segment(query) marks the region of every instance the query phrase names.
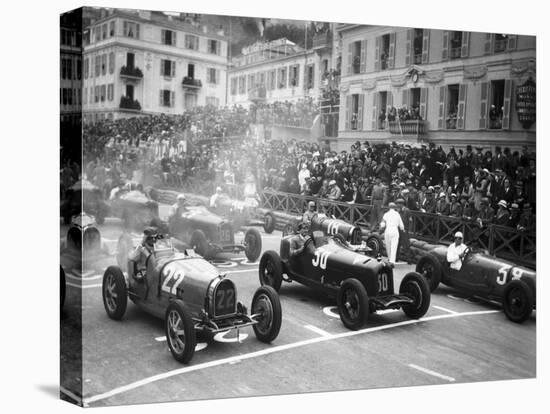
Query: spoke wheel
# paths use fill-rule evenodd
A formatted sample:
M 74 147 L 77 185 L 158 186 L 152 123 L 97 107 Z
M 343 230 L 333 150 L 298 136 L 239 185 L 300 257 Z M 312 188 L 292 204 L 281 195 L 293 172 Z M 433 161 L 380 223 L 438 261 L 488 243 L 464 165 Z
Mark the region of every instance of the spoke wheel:
M 117 266 L 111 266 L 105 271 L 102 286 L 102 293 L 104 305 L 106 312 L 111 319 L 120 320 L 124 315 L 127 305 L 127 290 L 126 281 L 122 272 Z
M 165 328 L 167 341 L 172 355 L 178 362 L 187 363 L 191 360 L 194 354 L 196 343 L 196 335 L 193 323 L 189 313 L 186 309 L 182 302 L 178 300 L 171 303 L 166 310 L 165 321 Z
M 262 286 L 256 290 L 252 301 L 251 312 L 254 315 L 258 315 L 255 319 L 259 322 L 252 326 L 256 336 L 261 342 L 270 343 L 278 336 L 280 330 L 282 319 L 282 312 L 279 297 L 276 291 L 271 286 Z
M 441 281 L 442 271 L 441 266 L 437 260 L 430 256 L 423 256 L 419 261 L 416 267 L 416 272 L 420 274 L 428 283 L 430 291 L 433 292 L 439 285 Z
M 262 256 L 259 266 L 259 278 L 261 286 L 271 286 L 275 291 L 279 292 L 282 282 L 282 272 L 283 274 L 282 265 L 279 255 L 274 251 L 266 251 Z

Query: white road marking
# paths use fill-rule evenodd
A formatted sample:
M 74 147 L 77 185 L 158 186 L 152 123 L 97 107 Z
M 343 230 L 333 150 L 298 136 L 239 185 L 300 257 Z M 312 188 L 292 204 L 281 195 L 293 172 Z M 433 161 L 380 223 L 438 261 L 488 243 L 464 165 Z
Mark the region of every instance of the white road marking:
M 81 404 L 83 403 L 82 398 L 77 396 L 77 395 L 72 392 L 61 386 L 60 387 L 60 392 L 64 394 L 69 397 L 75 401 L 79 404 Z
M 375 314 L 380 315 L 391 313 L 398 312 L 402 309 L 384 309 L 382 310 L 377 310 L 375 313 Z
M 349 331 L 338 334 L 332 334 L 329 336 L 321 336 L 310 339 L 282 345 L 267 348 L 246 354 L 224 358 L 203 363 L 192 366 L 187 366 L 148 377 L 94 396 L 87 397 L 82 401 L 88 404 L 109 398 L 116 395 L 138 388 L 151 383 L 187 373 L 233 363 L 258 357 L 318 343 L 380 331 L 410 325 L 442 319 L 499 313 L 501 311 L 495 310 L 484 311 L 468 312 L 453 314 L 445 314 L 419 319 L 412 319 L 391 324 L 385 325 L 354 331 Z
M 248 337 L 248 333 L 240 333 L 239 331 L 238 337 L 226 338 L 225 336 L 231 331 L 227 331 L 225 332 L 221 332 L 216 334 L 213 339 L 217 342 L 224 343 L 241 343 Z
M 167 340 L 166 336 L 161 336 L 159 337 L 155 337 L 154 339 L 159 342 L 163 342 Z
M 93 276 L 82 276 L 84 277 L 75 276 L 74 274 L 70 273 L 68 273 L 66 274 L 67 278 L 73 279 L 76 280 L 95 280 L 100 279 L 104 276 L 100 274 L 94 274 L 93 270 L 92 272 L 89 274 Z
M 424 368 L 414 364 L 408 364 L 408 366 L 412 368 L 433 376 L 446 380 L 450 382 L 454 382 L 455 378 L 441 374 L 437 372 Z
M 340 319 L 339 313 L 337 311 L 337 307 L 333 306 L 328 306 L 330 307 L 324 307 L 323 309 L 323 313 L 324 313 L 328 316 L 334 318 L 336 318 Z
M 84 289 L 93 288 L 102 287 L 102 284 L 97 284 L 81 285 L 75 284 L 68 282 L 66 282 L 66 285 L 69 286 L 76 288 Z
M 432 305 L 433 308 L 452 314 L 456 314 L 459 312 L 453 311 L 451 310 L 446 308 L 434 305 Z
M 303 327 L 314 332 L 322 336 L 327 337 L 331 336 L 331 334 L 319 328 L 312 325 L 306 325 Z

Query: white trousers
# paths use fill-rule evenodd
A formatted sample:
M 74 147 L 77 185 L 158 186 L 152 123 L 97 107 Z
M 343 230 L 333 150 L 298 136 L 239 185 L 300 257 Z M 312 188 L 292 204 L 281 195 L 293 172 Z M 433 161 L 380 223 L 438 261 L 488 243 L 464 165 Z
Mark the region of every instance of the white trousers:
M 386 250 L 389 262 L 394 263 L 395 265 L 399 238 L 399 232 L 397 228 L 386 228 L 384 234 Z

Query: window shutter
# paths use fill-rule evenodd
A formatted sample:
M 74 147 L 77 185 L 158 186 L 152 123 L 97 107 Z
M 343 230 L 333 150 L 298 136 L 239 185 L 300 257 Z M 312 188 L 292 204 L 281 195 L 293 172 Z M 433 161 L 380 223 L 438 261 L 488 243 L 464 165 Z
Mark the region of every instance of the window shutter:
M 462 38 L 461 53 L 461 57 L 463 58 L 468 57 L 469 53 L 469 44 L 470 32 L 462 32 Z
M 346 96 L 346 101 L 345 120 L 345 129 L 347 130 L 351 130 L 351 113 L 352 97 L 353 96 L 350 95 Z
M 311 67 L 312 68 L 311 71 L 312 74 L 311 79 L 311 88 L 314 88 L 315 86 L 315 64 L 312 64 Z
M 363 131 L 363 116 L 364 98 L 364 94 L 359 94 L 358 105 L 358 109 L 357 126 L 357 130 L 361 131 L 362 129 Z
M 492 41 L 493 37 L 491 33 L 486 33 L 485 43 L 484 48 L 484 54 L 487 55 L 491 54 L 492 52 Z
M 172 45 L 177 45 L 177 33 L 176 31 L 172 31 Z
M 138 24 L 136 24 L 136 39 L 140 39 L 140 25 Z
M 110 52 L 109 57 L 109 72 L 111 75 L 114 71 L 114 52 Z
M 445 104 L 446 86 L 441 86 L 439 89 L 439 103 L 438 124 L 438 129 L 445 129 L 446 125 L 445 120 Z
M 159 105 L 162 106 L 163 104 L 163 92 L 164 92 L 161 88 L 159 95 Z
M 388 60 L 388 68 L 392 69 L 395 65 L 395 54 L 396 38 L 396 34 L 391 32 L 390 37 L 389 57 Z
M 427 98 L 428 100 L 428 88 L 421 88 L 420 99 L 420 109 L 419 107 L 420 116 L 422 120 L 426 120 Z
M 449 31 L 444 31 L 443 34 L 443 43 L 442 56 L 442 60 L 444 61 L 449 59 Z
M 414 29 L 409 29 L 408 31 L 407 29 L 406 45 L 406 49 L 405 62 L 406 66 L 407 66 L 411 65 L 412 61 L 411 57 L 413 53 L 412 51 L 413 47 L 413 43 L 412 40 L 414 32 Z
M 393 93 L 392 91 L 388 91 L 387 94 L 387 107 L 393 107 Z
M 216 41 L 216 54 L 219 55 L 220 55 L 220 48 L 221 44 L 220 41 Z
M 304 89 L 307 89 L 309 84 L 308 69 L 308 65 L 304 65 L 304 72 L 303 76 L 304 82 Z
M 171 65 L 171 77 L 175 77 L 176 62 L 174 61 L 170 61 Z
M 174 107 L 175 103 L 175 93 L 176 92 L 172 91 L 170 93 L 170 107 Z
M 350 75 L 352 74 L 352 56 L 353 48 L 353 44 L 352 42 L 348 44 L 348 48 L 347 67 L 347 74 Z
M 381 37 L 377 37 L 376 39 L 375 46 L 375 71 L 380 71 L 380 53 Z
M 488 89 L 489 84 L 488 82 L 485 82 L 481 83 L 481 92 L 480 111 L 480 115 L 479 128 L 482 129 L 486 129 L 487 127 L 487 118 L 488 106 L 487 108 L 488 100 L 488 94 L 489 96 Z
M 160 76 L 164 76 L 164 61 L 162 58 L 160 61 Z
M 365 73 L 366 71 L 366 58 L 367 40 L 362 40 L 361 42 L 361 46 L 360 65 L 360 71 L 361 73 Z
M 128 24 L 125 20 L 123 23 L 123 35 L 126 36 L 127 36 L 128 30 Z
M 465 107 L 467 92 L 467 84 L 461 84 L 459 87 L 458 109 L 457 120 L 457 129 L 465 129 Z
M 505 81 L 504 96 L 504 100 L 503 104 L 504 108 L 503 110 L 502 129 L 507 131 L 510 127 L 510 117 L 512 84 L 512 80 L 509 79 Z
M 423 38 L 422 43 L 423 41 L 422 48 L 422 62 L 423 64 L 427 64 L 429 59 L 429 48 L 430 30 L 428 29 L 423 29 Z
M 402 94 L 402 106 L 407 106 L 407 109 L 409 106 L 409 93 L 410 93 L 409 89 L 403 89 Z
M 377 97 L 377 92 L 374 92 L 373 95 L 373 99 L 372 118 L 372 124 L 371 128 L 372 130 L 376 130 L 377 128 L 377 101 L 378 95 Z
M 508 35 L 508 40 L 507 49 L 508 51 L 512 51 L 516 49 L 517 45 L 517 35 Z

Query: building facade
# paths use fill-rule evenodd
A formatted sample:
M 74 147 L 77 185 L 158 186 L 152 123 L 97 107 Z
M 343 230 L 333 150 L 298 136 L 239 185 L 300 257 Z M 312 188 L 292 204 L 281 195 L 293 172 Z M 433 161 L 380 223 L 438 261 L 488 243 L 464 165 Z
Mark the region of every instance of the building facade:
M 179 17 L 155 12 L 112 9 L 107 11 L 90 25 L 84 34 L 82 107 L 85 122 L 93 122 L 103 119 L 114 119 L 153 114 L 180 114 L 194 107 L 207 105 L 222 106 L 226 104 L 226 92 L 228 44 L 221 30 L 215 30 L 204 25 L 193 24 Z
M 443 147 L 471 145 L 520 147 L 524 145 L 535 147 L 536 126 L 535 113 L 536 40 L 534 36 L 393 27 L 351 25 L 342 24 L 335 27 L 341 42 L 342 63 L 338 147 L 344 149 L 357 140 L 381 141 L 432 142 Z

